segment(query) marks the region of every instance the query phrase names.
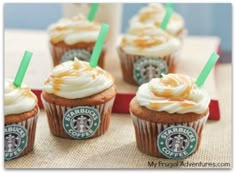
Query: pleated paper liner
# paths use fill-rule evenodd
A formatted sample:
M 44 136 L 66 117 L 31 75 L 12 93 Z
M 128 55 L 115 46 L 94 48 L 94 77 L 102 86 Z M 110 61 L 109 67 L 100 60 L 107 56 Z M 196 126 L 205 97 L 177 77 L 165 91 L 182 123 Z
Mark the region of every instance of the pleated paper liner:
M 164 124 L 146 120 L 141 119 L 136 116 L 132 113 L 131 114 L 135 131 L 136 141 L 137 146 L 140 151 L 148 155 L 159 157 L 166 158 L 165 156 L 160 153 L 157 147 L 157 138 L 160 133 L 167 128 L 173 126 L 183 126 L 193 128 L 196 132 L 198 137 L 198 141 L 197 148 L 192 152 L 194 153 L 197 151 L 200 145 L 201 141 L 202 133 L 203 129 L 208 117 L 209 113 L 201 118 L 197 120 L 190 122 L 174 123 Z
M 74 138 L 68 135 L 65 131 L 63 127 L 63 118 L 65 112 L 66 114 L 66 111 L 72 108 L 76 108 L 75 106 L 71 107 L 67 106 L 63 106 L 50 103 L 43 99 L 43 97 L 41 97 L 41 99 L 43 102 L 47 116 L 49 127 L 52 134 L 59 137 L 71 139 L 75 139 Z M 98 104 L 100 105 L 96 105 L 88 106 L 94 108 L 99 112 L 100 116 L 100 124 L 94 135 L 93 135 L 89 138 L 92 138 L 97 137 L 102 135 L 106 132 L 109 127 L 110 122 L 110 118 L 114 101 L 114 97 L 108 101 L 104 103 Z
M 5 124 L 5 126 L 16 125 L 20 126 L 26 129 L 28 135 L 27 139 L 27 143 L 25 149 L 19 154 L 20 155 L 14 158 L 13 159 L 21 157 L 27 154 L 33 150 L 35 140 L 35 136 L 37 123 L 38 118 L 40 110 L 39 112 L 39 109 L 37 115 L 34 116 L 20 122 L 10 123 L 12 124 Z

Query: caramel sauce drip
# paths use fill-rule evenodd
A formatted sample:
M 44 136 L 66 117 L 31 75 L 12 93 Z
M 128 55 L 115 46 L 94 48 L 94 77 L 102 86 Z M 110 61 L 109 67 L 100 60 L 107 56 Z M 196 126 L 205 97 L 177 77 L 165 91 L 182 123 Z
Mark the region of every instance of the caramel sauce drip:
M 57 33 L 56 35 L 52 35 L 51 42 L 54 43 L 54 44 L 59 42 L 64 39 L 65 36 L 72 33 L 78 33 L 86 31 L 85 32 L 99 31 L 100 29 L 99 25 L 94 25 L 96 26 L 87 26 L 76 28 L 77 27 L 72 28 L 68 26 L 58 26 L 53 30 L 59 32 L 63 32 L 64 30 L 68 30 L 64 32 L 66 33 Z
M 121 47 L 125 47 L 127 45 L 127 41 L 123 36 L 121 43 Z
M 180 106 L 184 108 L 188 108 L 193 106 L 195 104 L 187 103 L 182 102 L 181 104 L 180 102 Z
M 143 48 L 146 48 L 154 46 L 159 45 L 162 43 L 163 43 L 163 41 L 159 39 L 152 40 L 150 39 L 151 40 L 147 39 L 143 39 L 142 38 L 134 40 L 134 42 L 135 46 Z
M 70 30 L 70 33 L 76 32 L 89 31 L 99 31 L 100 27 L 98 25 L 94 25 L 92 26 L 83 26 L 77 27 L 63 26 L 59 26 L 55 27 L 54 31 L 55 30 L 56 31 L 60 31 L 58 32 L 65 30 Z
M 159 28 L 160 28 L 161 24 L 160 22 L 156 21 L 155 20 L 154 25 Z
M 139 21 L 143 23 L 144 22 L 149 19 L 153 17 L 151 16 L 153 16 L 157 13 L 153 10 L 151 11 L 146 11 L 145 13 L 141 13 L 139 16 Z
M 169 104 L 173 103 L 171 100 L 170 102 L 162 103 L 150 103 L 149 106 L 152 110 L 157 110 L 161 108 L 163 106 L 169 105 Z M 194 104 L 183 102 L 185 101 L 180 101 L 180 103 L 179 103 L 181 107 L 186 108 L 192 107 Z
M 149 106 L 152 110 L 158 110 L 162 105 L 163 104 L 155 103 L 150 103 Z
M 150 89 L 152 93 L 156 96 L 161 97 L 166 97 L 170 99 L 170 100 L 181 101 L 185 99 L 188 99 L 189 97 L 190 91 L 191 93 L 192 86 L 187 79 L 183 76 L 179 75 L 184 84 L 187 84 L 187 87 L 183 93 L 179 96 L 174 96 L 172 89 L 165 89 L 161 92 L 157 92 L 155 89 L 151 87 Z M 173 76 L 169 74 L 169 78 L 165 79 L 165 78 L 160 79 L 160 81 L 159 81 L 163 86 L 167 86 L 176 87 L 180 84 L 178 84 L 178 79 L 177 79 Z
M 93 70 L 95 69 L 89 66 L 83 66 L 78 59 L 75 59 L 73 62 L 72 69 L 68 69 L 64 71 L 59 73 L 56 75 L 50 75 L 51 80 L 52 79 L 53 85 L 53 93 L 55 94 L 59 91 L 61 86 L 64 82 L 63 76 L 64 78 L 65 76 L 72 77 L 79 77 L 79 75 L 80 75 L 78 70 L 81 69 L 82 69 L 83 72 L 91 72 L 92 75 L 91 76 L 94 80 L 98 75 L 103 74 L 108 78 L 112 79 L 111 75 L 108 73 L 104 73 L 104 71 L 100 69 Z M 44 84 L 46 84 L 50 82 L 50 80 L 48 79 L 47 79 Z M 63 63 L 62 65 L 59 66 L 63 66 Z
M 159 8 L 151 7 L 150 9 L 143 12 L 139 14 L 139 20 L 140 22 L 144 22 L 148 20 L 154 16 L 160 13 L 163 13 L 164 12 L 163 9 Z
M 54 78 L 53 83 L 53 93 L 57 93 L 60 89 L 61 84 L 65 83 L 64 82 L 64 80 L 62 79 Z
M 32 94 L 31 90 L 29 89 L 31 88 L 26 87 L 28 88 L 24 88 L 20 89 L 24 91 L 21 93 L 21 96 L 30 98 L 34 99 L 37 103 L 38 100 L 36 96 Z

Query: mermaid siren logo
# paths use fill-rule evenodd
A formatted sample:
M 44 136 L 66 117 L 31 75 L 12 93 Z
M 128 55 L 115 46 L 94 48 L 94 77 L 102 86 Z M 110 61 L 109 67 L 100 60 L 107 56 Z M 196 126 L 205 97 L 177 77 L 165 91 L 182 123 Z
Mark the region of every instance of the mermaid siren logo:
M 76 139 L 85 139 L 90 137 L 94 135 L 100 124 L 100 115 L 96 109 L 91 107 L 84 106 L 80 106 L 80 107 L 73 108 L 68 110 L 64 115 L 63 122 L 63 127 L 66 133 L 70 136 Z
M 86 50 L 80 49 L 72 49 L 68 51 L 64 53 L 64 54 L 61 59 L 61 63 L 72 60 L 74 60 L 75 57 L 79 59 L 79 60 L 86 61 L 88 62 L 91 56 L 90 52 Z
M 168 71 L 167 65 L 165 61 L 161 58 L 148 58 L 144 57 L 140 59 L 139 59 L 134 63 L 133 67 L 133 71 L 134 79 L 137 83 L 139 85 L 140 85 L 149 81 L 153 78 L 160 78 L 162 73 L 166 74 Z
M 168 158 L 175 159 L 179 159 L 184 158 L 192 154 L 195 150 L 197 146 L 198 138 L 198 137 L 194 129 L 190 127 L 180 126 L 172 126 L 163 130 L 158 136 L 157 141 L 157 145 L 160 153 L 162 154 Z
M 9 160 L 17 157 L 23 152 L 26 147 L 28 139 L 27 130 L 23 127 L 19 125 L 9 125 L 4 127 L 4 152 L 5 160 Z

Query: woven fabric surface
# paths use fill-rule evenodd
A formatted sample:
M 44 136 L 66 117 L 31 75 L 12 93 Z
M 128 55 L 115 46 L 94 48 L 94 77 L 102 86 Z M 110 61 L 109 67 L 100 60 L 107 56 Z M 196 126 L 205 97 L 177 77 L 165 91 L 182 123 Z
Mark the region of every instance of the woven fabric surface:
M 185 168 L 197 168 L 204 167 L 211 168 L 215 166 L 221 168 L 225 167 L 227 168 L 232 167 L 232 113 L 231 108 L 232 94 L 231 64 L 227 64 L 223 65 L 218 65 L 216 73 L 216 87 L 217 89 L 221 112 L 221 119 L 218 121 L 208 121 L 203 132 L 203 139 L 199 150 L 187 159 L 179 161 L 160 159 L 143 154 L 136 147 L 134 130 L 130 115 L 112 113 L 110 126 L 107 132 L 103 136 L 88 140 L 70 140 L 54 137 L 49 130 L 46 116 L 44 111 L 41 111 L 38 122 L 34 150 L 27 155 L 18 159 L 5 162 L 5 168 L 150 168 L 149 164 L 153 162 L 154 166 L 151 167 L 161 168 L 168 168 L 172 167 Z M 207 165 L 203 163 L 212 163 Z M 202 165 L 196 164 L 201 162 Z

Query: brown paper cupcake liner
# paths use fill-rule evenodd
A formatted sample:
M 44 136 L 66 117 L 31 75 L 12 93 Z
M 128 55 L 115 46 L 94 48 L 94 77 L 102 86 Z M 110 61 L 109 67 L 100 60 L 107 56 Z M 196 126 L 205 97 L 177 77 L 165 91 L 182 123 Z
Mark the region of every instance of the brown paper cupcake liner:
M 5 126 L 16 125 L 18 125 L 24 127 L 27 131 L 28 136 L 27 141 L 27 142 L 25 149 L 19 154 L 20 155 L 14 158 L 13 159 L 21 157 L 27 154 L 31 151 L 33 150 L 33 148 L 35 140 L 36 127 L 39 114 L 39 113 L 38 111 L 37 115 L 30 118 L 21 122 L 10 124 L 5 124 Z
M 157 157 L 166 158 L 164 155 L 159 152 L 157 142 L 157 138 L 160 133 L 167 128 L 171 127 L 172 126 L 184 126 L 192 128 L 196 131 L 198 140 L 197 146 L 193 152 L 193 153 L 197 151 L 201 142 L 201 138 L 203 129 L 208 117 L 209 113 L 205 116 L 198 120 L 191 122 L 182 123 L 178 123 L 172 124 L 174 123 L 169 124 L 165 124 L 157 123 L 140 119 L 131 113 L 131 115 L 133 123 L 135 129 L 136 141 L 137 146 L 140 151 L 148 155 Z
M 138 55 L 133 55 L 125 53 L 119 46 L 118 50 L 118 54 L 119 54 L 122 72 L 123 80 L 131 84 L 136 85 L 142 85 L 140 84 L 145 83 L 148 81 L 143 81 L 143 82 L 138 80 L 139 77 L 138 76 L 134 74 L 134 67 L 136 62 L 141 60 L 142 59 L 152 59 L 154 58 L 148 56 L 147 57 Z M 161 73 L 170 73 L 174 73 L 176 68 L 175 64 L 176 64 L 175 60 L 177 53 L 177 52 L 170 55 L 159 58 L 159 59 L 162 62 L 163 59 L 167 67 L 166 66 L 166 71 L 163 67 L 163 72 L 161 68 L 159 68 L 158 73 L 157 75 L 150 75 L 150 69 L 146 68 L 146 76 L 149 76 L 148 79 L 149 80 L 153 78 L 160 77 L 161 75 Z M 141 71 L 145 69 L 143 67 Z M 158 58 L 155 58 L 154 59 L 158 59 Z
M 71 107 L 63 106 L 52 104 L 43 99 L 42 95 L 41 97 L 42 101 L 44 106 L 44 108 L 47 114 L 48 122 L 51 133 L 56 136 L 59 137 L 71 139 L 76 139 L 68 135 L 65 131 L 63 127 L 63 118 L 65 113 L 70 109 L 78 107 L 79 106 Z M 100 124 L 95 133 L 90 137 L 88 138 L 92 138 L 97 137 L 103 135 L 107 130 L 109 126 L 111 113 L 112 112 L 112 108 L 114 101 L 115 97 L 113 97 L 113 98 L 105 103 L 103 103 L 99 105 L 96 105 L 88 106 L 94 108 L 99 112 L 100 116 Z
M 66 44 L 64 47 L 60 45 L 61 46 L 55 45 L 54 45 L 51 43 L 49 43 L 49 46 L 53 61 L 53 66 L 55 66 L 65 61 L 62 60 L 63 55 L 65 55 L 65 53 L 69 53 L 71 55 L 69 59 L 69 60 L 73 60 L 76 56 L 77 54 L 72 53 L 78 51 L 76 50 L 86 51 L 90 53 L 91 56 L 93 49 L 93 47 L 81 48 L 83 47 L 70 46 L 66 47 Z M 104 61 L 105 54 L 106 52 L 104 47 L 100 55 L 100 57 L 98 63 L 98 64 L 102 69 L 105 66 Z M 85 59 L 89 59 L 87 60 L 81 59 L 81 58 L 77 56 L 78 59 L 85 61 L 89 61 L 90 57 L 89 56 Z M 70 51 L 71 53 L 68 52 Z

